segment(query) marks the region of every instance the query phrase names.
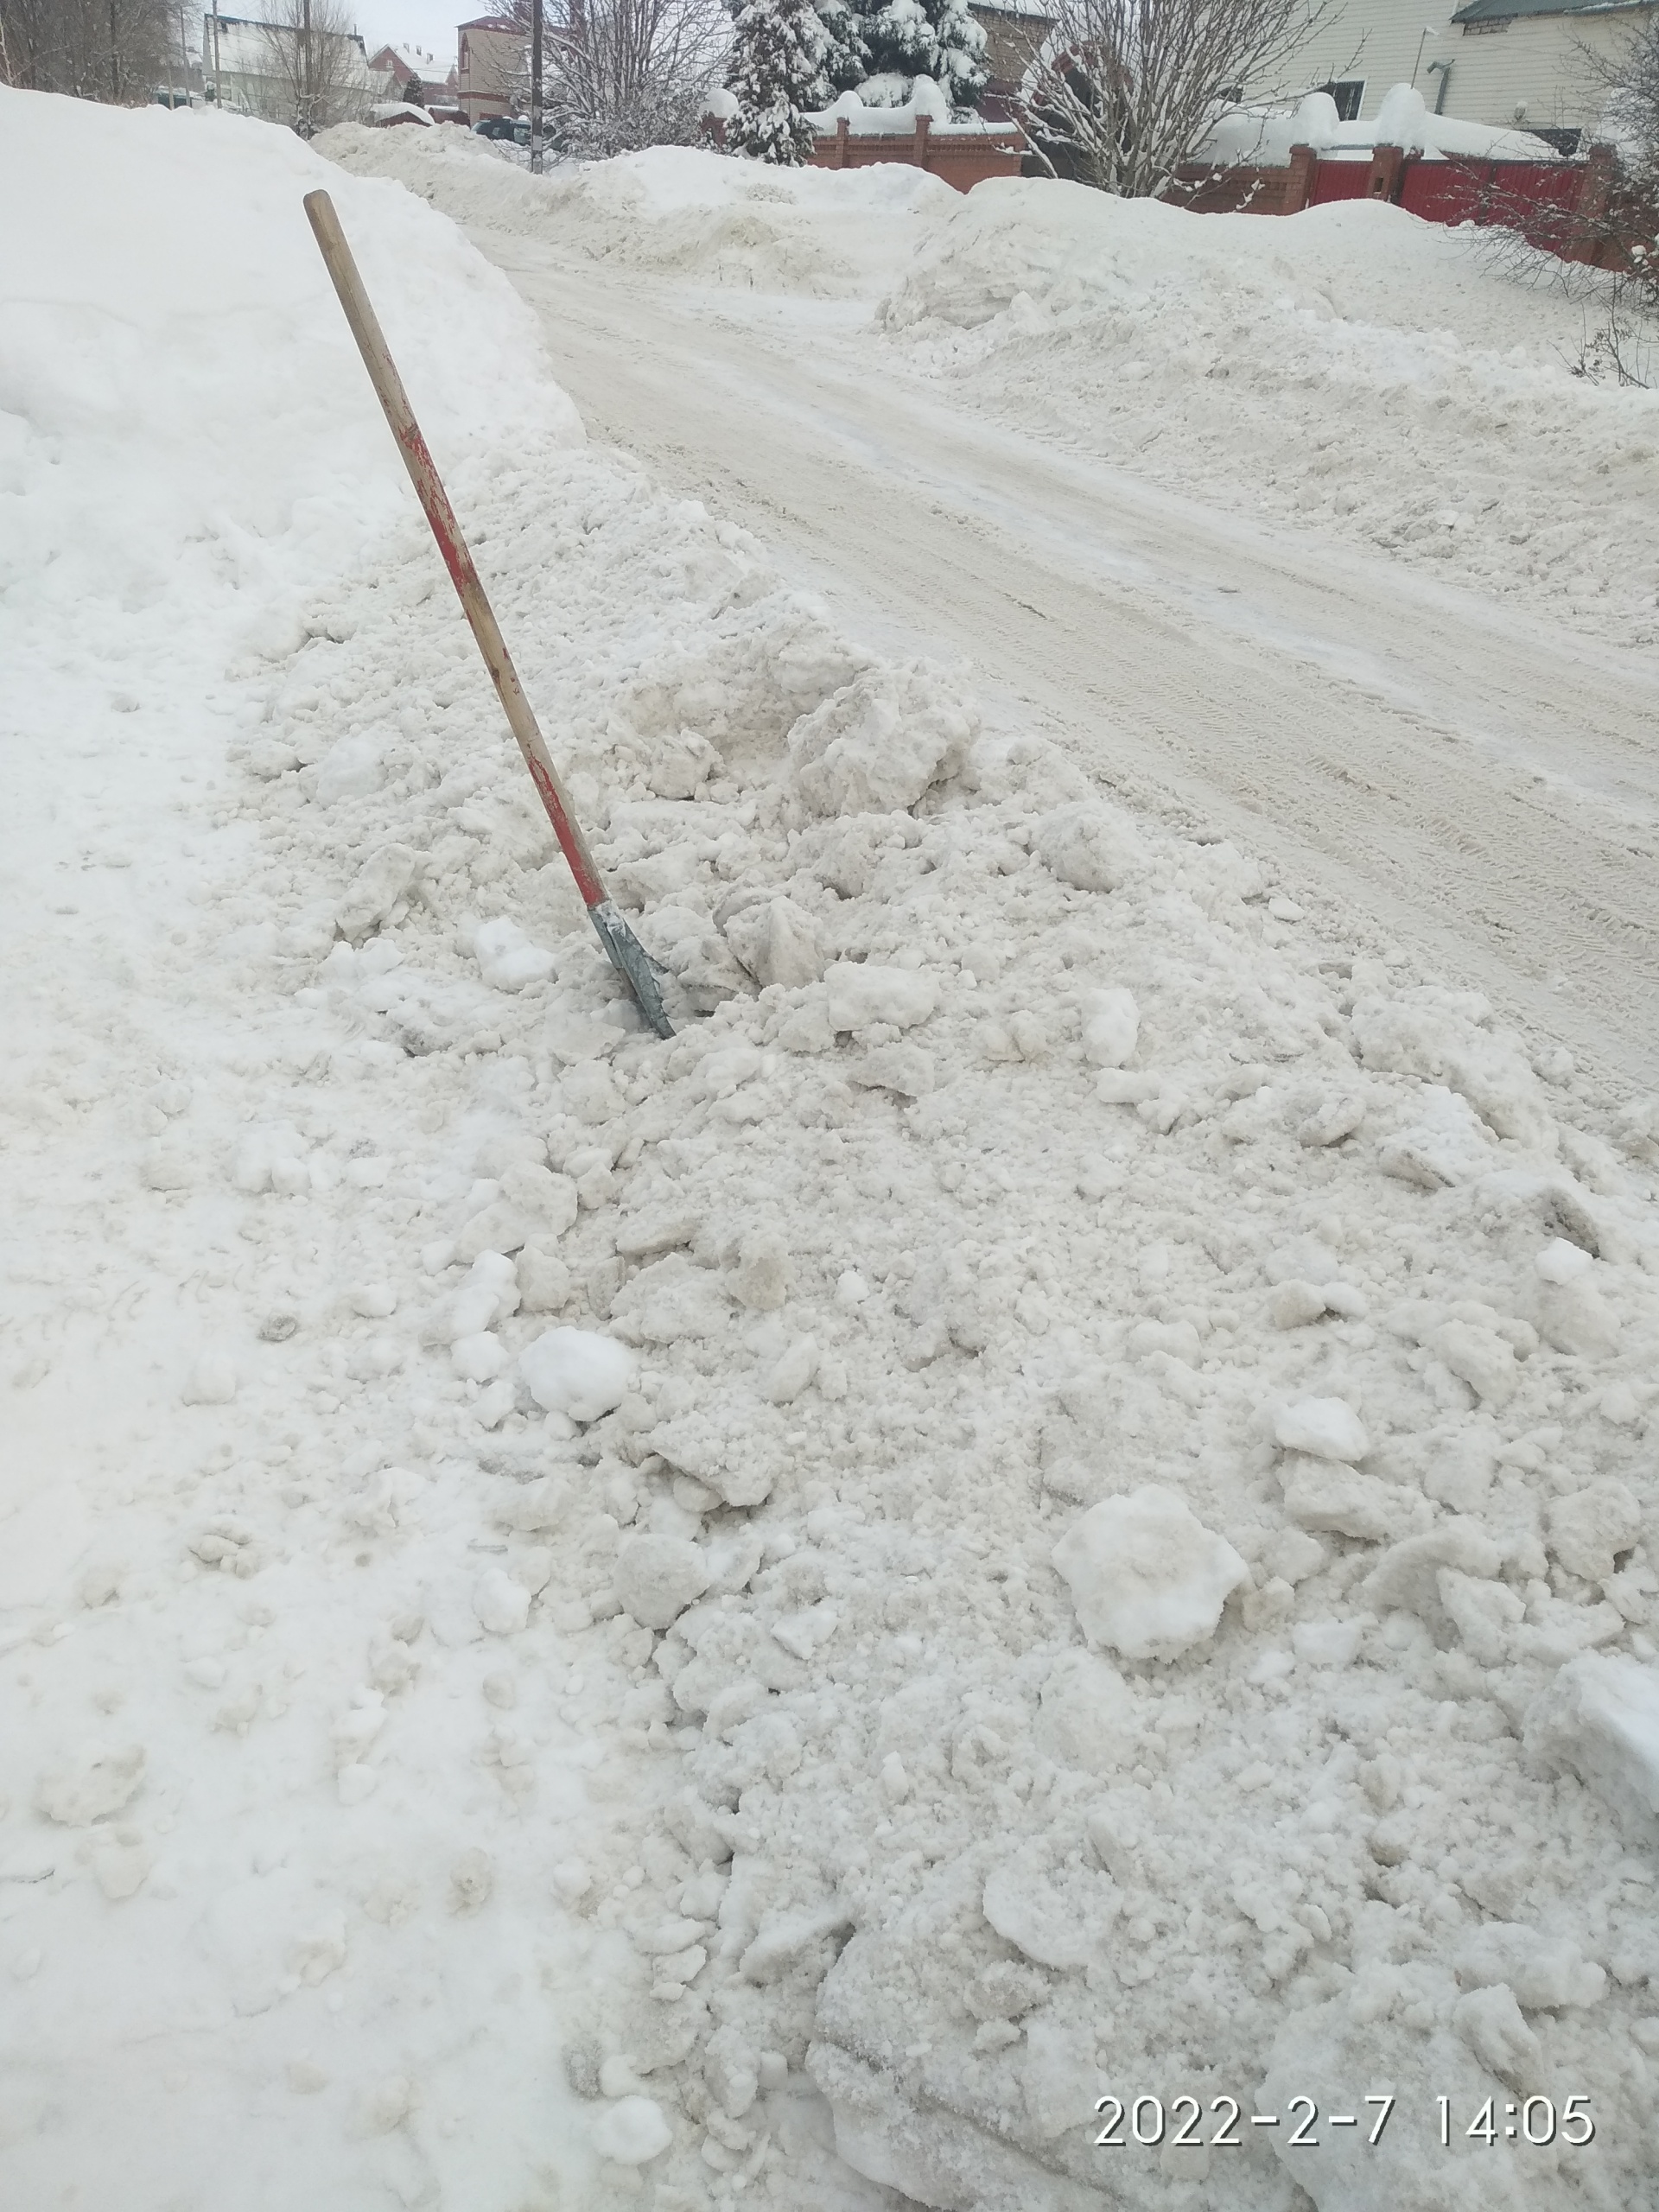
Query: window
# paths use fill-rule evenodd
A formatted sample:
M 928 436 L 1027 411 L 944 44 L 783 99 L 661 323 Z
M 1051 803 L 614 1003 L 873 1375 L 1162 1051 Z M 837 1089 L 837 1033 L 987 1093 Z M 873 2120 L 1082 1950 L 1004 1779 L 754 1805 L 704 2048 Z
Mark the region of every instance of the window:
M 1335 103 L 1339 121 L 1349 122 L 1358 120 L 1365 87 L 1365 79 L 1351 79 L 1326 83 L 1319 89 L 1329 94 Z

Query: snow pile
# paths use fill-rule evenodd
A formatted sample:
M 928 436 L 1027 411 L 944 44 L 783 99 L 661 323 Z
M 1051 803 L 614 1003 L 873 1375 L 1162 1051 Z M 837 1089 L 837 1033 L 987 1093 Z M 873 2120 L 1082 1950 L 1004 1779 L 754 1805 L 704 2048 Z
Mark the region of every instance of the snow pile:
M 1651 2172 L 1659 2000 L 1651 1849 L 1659 1242 L 1651 1112 L 1613 1113 L 1557 1053 L 1535 1068 L 1480 1001 L 1316 936 L 1248 856 L 1134 823 L 1046 743 L 986 747 L 958 682 L 853 645 L 738 532 L 572 443 L 520 326 L 490 352 L 512 435 L 429 411 L 497 606 L 614 888 L 668 971 L 677 1036 L 643 1033 L 584 922 L 388 448 L 340 439 L 345 517 L 313 545 L 302 451 L 312 386 L 349 405 L 326 294 L 273 327 L 208 317 L 218 268 L 200 264 L 174 319 L 192 344 L 219 332 L 226 378 L 198 393 L 217 450 L 265 338 L 294 349 L 249 437 L 269 499 L 257 565 L 231 568 L 255 524 L 163 546 L 207 578 L 190 623 L 162 587 L 112 594 L 71 715 L 54 689 L 77 612 L 13 583 L 0 619 L 40 645 L 7 696 L 10 754 L 74 742 L 143 764 L 99 815 L 16 785 L 38 929 L 10 934 L 25 1002 L 4 1101 L 11 1459 L 1 1497 L 9 1768 L 0 1838 L 12 2041 L 0 2171 L 5 2200 L 575 2207 L 877 2209 L 885 2187 L 958 2212 L 1049 2212 L 1101 2200 L 1160 2208 L 1209 2181 L 1240 2212 L 1458 2204 L 1433 2097 L 1590 2095 L 1594 2148 L 1501 2157 L 1516 2212 L 1541 2212 L 1573 2183 L 1635 2206 Z M 95 156 L 118 171 L 140 302 L 182 233 L 143 217 L 186 161 L 263 266 L 319 162 L 274 133 L 8 97 L 1 144 L 51 210 Z M 1401 2107 L 1380 2147 L 1096 2150 L 1102 2095 L 1221 2098 L 1351 2104 L 1387 2083 Z M 417 400 L 478 325 L 404 313 L 467 260 L 448 228 L 397 194 L 340 195 Z M 112 517 L 147 493 L 173 419 L 141 380 L 119 442 L 94 410 L 26 482 L 28 518 L 99 458 Z M 90 280 L 53 343 L 104 325 Z
M 537 179 L 495 147 L 461 131 L 382 132 L 340 124 L 315 142 L 331 159 L 360 174 L 396 178 L 462 223 L 508 235 L 531 237 L 602 260 L 671 274 L 682 280 L 778 291 L 842 295 L 899 276 L 918 233 L 942 219 L 957 195 L 943 180 L 906 164 L 880 164 L 849 172 L 780 168 L 698 149 L 664 147 L 604 162 L 563 164 Z M 880 127 L 895 127 L 885 113 Z
M 1397 556 L 1638 643 L 1659 638 L 1654 569 L 1630 554 L 1659 486 L 1659 420 L 1651 392 L 1601 387 L 1573 372 L 1601 316 L 1598 277 L 1529 282 L 1491 262 L 1478 237 L 1366 201 L 1331 204 L 1288 218 L 1201 214 L 1043 181 L 999 179 L 977 187 L 919 242 L 914 266 L 878 307 L 893 369 L 950 385 L 961 403 L 1221 503 L 1274 512 L 1368 540 Z
M 1490 236 L 1434 225 L 1370 201 L 1328 205 L 1287 219 L 1203 215 L 1039 180 L 995 180 L 963 196 L 908 163 L 796 173 L 672 148 L 532 178 L 467 133 L 365 131 L 352 126 L 321 143 L 354 170 L 397 177 L 478 231 L 536 237 L 541 248 L 656 271 L 672 281 L 870 302 L 878 339 L 849 338 L 845 370 L 861 378 L 906 378 L 918 391 L 1102 458 L 1210 502 L 1295 519 L 1624 642 L 1659 639 L 1659 570 L 1639 554 L 1659 482 L 1654 397 L 1574 373 L 1605 315 L 1603 277 L 1545 262 L 1535 276 L 1493 260 Z M 823 350 L 832 334 L 817 318 L 785 338 Z M 778 317 L 756 300 L 756 342 L 777 342 Z
M 1488 127 L 1431 111 L 1421 93 L 1407 84 L 1391 87 L 1372 121 L 1343 121 L 1329 92 L 1310 92 L 1292 111 L 1243 108 L 1230 110 L 1218 119 L 1195 151 L 1194 160 L 1204 162 L 1285 167 L 1294 147 L 1304 144 L 1331 158 L 1369 160 L 1376 145 L 1392 146 L 1433 159 L 1459 157 L 1492 161 L 1554 162 L 1561 158 L 1551 143 L 1522 130 Z

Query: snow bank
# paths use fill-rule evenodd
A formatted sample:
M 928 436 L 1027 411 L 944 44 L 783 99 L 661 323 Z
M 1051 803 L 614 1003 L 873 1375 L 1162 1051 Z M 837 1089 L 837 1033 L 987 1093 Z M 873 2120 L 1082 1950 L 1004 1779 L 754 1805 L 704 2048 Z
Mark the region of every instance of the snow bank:
M 52 505 L 100 461 L 111 514 L 139 506 L 178 438 L 173 400 L 141 380 L 59 426 L 15 513 L 59 531 L 86 590 L 7 586 L 7 762 L 49 756 L 92 779 L 74 795 L 13 779 L 21 871 L 0 1193 L 25 1261 L 5 1284 L 9 1401 L 0 1629 L 10 1725 L 1 1832 L 13 2046 L 0 2163 L 4 2201 L 361 2205 L 880 2205 L 884 2186 L 963 2212 L 1058 2212 L 1098 2196 L 1102 2094 L 1350 2099 L 1402 2085 L 1387 2155 L 1290 2167 L 1322 2212 L 1452 2201 L 1431 2132 L 1436 2093 L 1471 2112 L 1530 2063 L 1593 2099 L 1600 2196 L 1637 2203 L 1652 2165 L 1653 1872 L 1618 1823 L 1650 1799 L 1659 1248 L 1650 1114 L 1611 1115 L 1556 1055 L 1535 1070 L 1482 1002 L 1314 931 L 1242 855 L 1135 824 L 1045 741 L 978 744 L 961 683 L 855 646 L 741 533 L 579 446 L 519 327 L 499 327 L 491 360 L 512 435 L 434 399 L 460 507 L 613 885 L 668 970 L 677 1035 L 643 1033 L 584 924 L 390 451 L 334 433 L 351 498 L 326 530 L 303 499 L 308 378 L 351 404 L 318 296 L 220 335 L 226 391 L 257 383 L 261 344 L 289 346 L 219 539 L 168 541 L 203 585 L 151 588 Z M 133 213 L 168 206 L 183 162 L 257 266 L 277 269 L 313 157 L 252 127 L 84 110 L 86 143 L 58 135 L 56 105 L 9 95 L 0 143 L 49 207 L 101 140 Z M 340 189 L 389 322 L 467 265 L 450 228 L 393 191 Z M 913 791 L 823 780 L 825 731 L 865 744 L 885 706 L 920 738 Z M 453 311 L 394 324 L 416 400 L 473 339 Z M 190 235 L 179 214 L 132 227 L 134 312 Z M 1290 2185 L 1267 2159 L 1212 2152 L 1230 2204 L 1270 2212 Z M 1183 2173 L 1173 2145 L 1114 2168 L 1126 2203 L 1162 2207 Z M 1055 1548 L 1086 1523 L 1080 1596 L 1116 1654 L 1090 1650 Z M 1540 2158 L 1509 2177 L 1516 2212 L 1558 2203 L 1560 2168 Z M 175 322 L 208 344 L 217 267 L 200 264 Z M 88 278 L 54 343 L 109 320 Z M 1598 1745 L 1563 1777 L 1575 1713 Z M 214 518 L 187 474 L 184 530 Z
M 1400 556 L 1635 643 L 1659 639 L 1652 572 L 1628 557 L 1659 486 L 1659 402 L 1649 391 L 1604 387 L 1573 372 L 1600 318 L 1599 276 L 1533 278 L 1497 266 L 1478 232 L 1424 223 L 1396 208 L 1362 201 L 1332 204 L 1287 218 L 1205 215 L 1039 181 L 993 180 L 959 200 L 918 244 L 915 264 L 879 306 L 895 370 L 950 385 L 960 401 L 1240 510 L 1267 510 L 1366 539 Z
M 875 372 L 950 387 L 957 402 L 1222 505 L 1287 516 L 1621 641 L 1659 640 L 1659 595 L 1651 566 L 1631 557 L 1659 490 L 1659 400 L 1576 373 L 1605 315 L 1603 277 L 1543 261 L 1533 275 L 1494 262 L 1490 235 L 1427 224 L 1392 207 L 1341 202 L 1286 219 L 1204 215 L 1035 180 L 993 180 L 963 197 L 906 164 L 789 172 L 676 149 L 561 169 L 539 181 L 466 133 L 367 132 L 351 126 L 321 143 L 355 170 L 397 176 L 461 220 L 680 281 L 869 301 L 886 340 Z
M 605 162 L 563 164 L 537 179 L 497 149 L 460 131 L 385 133 L 342 124 L 315 142 L 330 158 L 360 174 L 397 178 L 461 221 L 512 235 L 531 236 L 606 261 L 651 269 L 687 281 L 810 293 L 847 293 L 898 276 L 919 231 L 940 218 L 957 194 L 939 178 L 905 164 L 885 164 L 841 173 L 808 168 L 788 170 L 700 149 L 664 147 Z

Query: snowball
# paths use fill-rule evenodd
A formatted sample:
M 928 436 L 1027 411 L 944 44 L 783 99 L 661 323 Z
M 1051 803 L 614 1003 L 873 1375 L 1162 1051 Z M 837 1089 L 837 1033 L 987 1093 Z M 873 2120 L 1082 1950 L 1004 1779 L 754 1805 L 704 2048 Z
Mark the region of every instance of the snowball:
M 600 2155 L 617 2164 L 637 2167 L 646 2164 L 670 2146 L 673 2133 L 658 2102 L 642 2095 L 624 2096 L 599 2116 L 593 2129 L 593 2143 Z
M 1558 1237 L 1551 1240 L 1536 1255 L 1534 1265 L 1539 1276 L 1551 1285 L 1564 1286 L 1589 1274 L 1594 1266 L 1591 1254 L 1567 1240 Z
M 860 1030 L 881 1023 L 905 1029 L 928 1020 L 938 1006 L 938 990 L 935 978 L 919 971 L 842 961 L 830 967 L 825 978 L 828 988 L 827 1011 L 830 1027 L 836 1033 Z
M 1638 1836 L 1659 1844 L 1659 1669 L 1621 1656 L 1587 1653 L 1568 1662 L 1527 1712 L 1523 1740 L 1530 1760 L 1548 1772 L 1573 1771 L 1618 1813 Z
M 1325 1459 L 1351 1462 L 1365 1458 L 1370 1449 L 1369 1440 L 1359 1418 L 1344 1401 L 1335 1398 L 1310 1398 L 1279 1409 L 1273 1424 L 1275 1440 L 1282 1449 Z
M 520 1373 L 536 1402 L 546 1411 L 563 1413 L 577 1421 L 592 1422 L 614 1408 L 631 1388 L 636 1366 L 632 1353 L 616 1339 L 598 1332 L 563 1327 L 545 1332 L 524 1349 L 519 1358 Z
M 1139 1031 L 1139 1010 L 1132 994 L 1126 988 L 1116 988 L 1088 994 L 1081 1003 L 1084 1020 L 1082 1036 L 1084 1058 L 1096 1066 L 1116 1069 L 1126 1066 L 1136 1050 Z
M 473 1609 L 481 1625 L 491 1634 L 507 1635 L 523 1629 L 528 1619 L 531 1599 L 530 1592 L 500 1568 L 491 1568 L 480 1578 L 473 1592 Z
M 635 1537 L 621 1549 L 615 1573 L 616 1598 L 634 1620 L 649 1628 L 666 1630 L 683 1611 L 707 1591 L 711 1577 L 708 1560 L 701 1548 L 686 1539 L 664 1535 L 649 1534 Z
M 1080 1625 L 1090 1644 L 1107 1644 L 1128 1657 L 1171 1659 L 1213 1634 L 1227 1595 L 1249 1576 L 1245 1562 L 1225 1540 L 1205 1529 L 1177 1496 L 1153 1484 L 1127 1497 L 1106 1499 L 1084 1513 L 1053 1548 L 1052 1562 L 1069 1585 Z

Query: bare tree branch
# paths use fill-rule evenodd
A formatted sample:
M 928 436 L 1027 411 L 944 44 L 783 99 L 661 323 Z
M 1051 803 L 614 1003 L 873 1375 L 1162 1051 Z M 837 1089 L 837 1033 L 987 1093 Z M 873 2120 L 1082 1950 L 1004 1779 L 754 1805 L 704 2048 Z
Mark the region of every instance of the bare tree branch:
M 1249 86 L 1254 96 L 1272 98 L 1300 54 L 1332 12 L 1333 0 L 1055 0 L 1055 22 L 1027 70 L 1021 94 L 1021 117 L 1029 135 L 1058 172 L 1122 196 L 1151 197 L 1168 190 L 1182 162 L 1191 158 L 1217 116 Z
M 565 22 L 546 24 L 543 99 L 550 143 L 564 154 L 597 159 L 654 144 L 695 143 L 706 96 L 721 81 L 731 40 L 731 21 L 721 0 L 574 0 Z M 531 0 L 515 0 L 510 13 L 529 35 Z
M 129 105 L 145 102 L 168 70 L 170 22 L 166 0 L 0 0 L 0 79 L 15 86 Z
M 306 140 L 335 123 L 355 119 L 365 112 L 370 96 L 363 52 L 343 0 L 267 0 L 266 15 L 261 28 L 265 75 L 270 86 L 261 101 L 269 120 L 284 123 Z

